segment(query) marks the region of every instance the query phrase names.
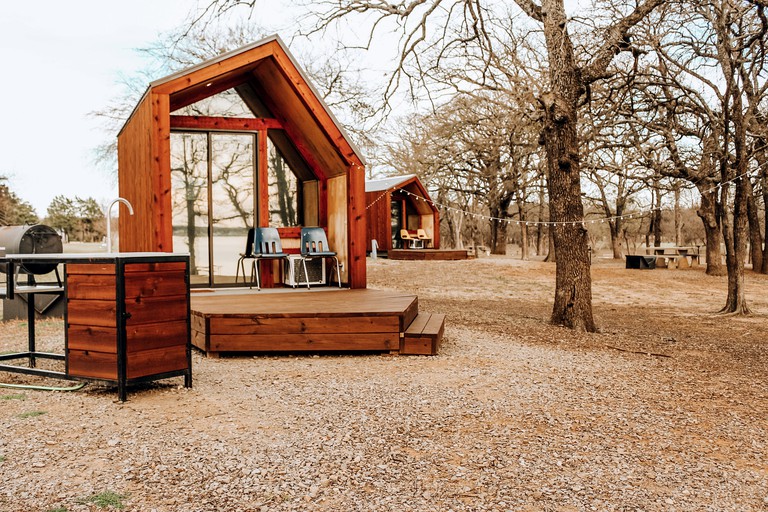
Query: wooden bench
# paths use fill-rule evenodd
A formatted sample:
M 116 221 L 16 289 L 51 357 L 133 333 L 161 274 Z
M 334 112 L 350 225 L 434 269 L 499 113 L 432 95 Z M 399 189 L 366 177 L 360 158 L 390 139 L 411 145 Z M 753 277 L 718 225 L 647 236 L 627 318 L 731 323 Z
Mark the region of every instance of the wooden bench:
M 400 353 L 406 355 L 436 355 L 437 353 L 443 336 L 445 315 L 441 314 L 419 313 L 415 319 L 405 331 Z

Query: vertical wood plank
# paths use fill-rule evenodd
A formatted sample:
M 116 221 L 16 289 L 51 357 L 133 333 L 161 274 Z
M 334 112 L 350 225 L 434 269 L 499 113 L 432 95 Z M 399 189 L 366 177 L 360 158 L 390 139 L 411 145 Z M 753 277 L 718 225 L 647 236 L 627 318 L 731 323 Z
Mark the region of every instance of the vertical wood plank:
M 269 227 L 269 192 L 268 169 L 268 135 L 267 130 L 260 130 L 257 137 L 258 151 L 258 157 L 257 168 L 259 205 L 258 226 L 265 227 Z M 266 261 L 260 261 L 256 263 L 259 265 L 260 277 L 262 287 L 270 288 L 274 286 L 275 281 L 272 262 Z
M 153 152 L 152 139 L 154 134 L 152 129 L 153 123 L 151 95 L 147 94 L 137 106 L 133 114 L 118 136 L 118 179 L 120 196 L 130 201 L 134 208 L 134 216 L 120 215 L 119 227 L 120 241 L 120 249 L 124 251 L 136 251 L 147 250 L 147 233 L 153 233 L 152 200 L 153 195 L 152 172 Z
M 328 204 L 328 224 L 327 231 L 328 241 L 332 250 L 336 252 L 340 262 L 344 265 L 342 269 L 342 282 L 348 282 L 349 268 L 348 260 L 349 250 L 348 240 L 347 181 L 344 175 L 328 179 L 328 194 L 327 198 Z
M 154 127 L 153 146 L 153 152 L 154 158 L 151 169 L 154 177 L 153 212 L 153 223 L 154 241 L 146 250 L 169 252 L 173 252 L 172 223 L 172 197 L 170 159 L 171 152 L 170 145 L 170 102 L 168 94 L 153 93 L 152 98 Z
M 367 278 L 366 274 L 365 245 L 366 228 L 365 201 L 365 180 L 364 167 L 358 162 L 350 166 L 347 173 L 347 221 L 348 231 L 347 240 L 348 244 L 346 270 L 348 282 L 351 288 L 365 288 Z

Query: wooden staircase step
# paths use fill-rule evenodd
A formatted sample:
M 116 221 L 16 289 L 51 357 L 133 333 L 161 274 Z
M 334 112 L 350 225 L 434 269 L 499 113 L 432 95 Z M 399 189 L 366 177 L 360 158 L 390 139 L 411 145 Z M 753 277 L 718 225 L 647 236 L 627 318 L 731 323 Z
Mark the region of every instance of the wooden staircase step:
M 441 314 L 423 313 L 419 313 L 406 330 L 404 334 L 403 345 L 400 351 L 401 354 L 410 355 L 436 355 L 440 345 L 444 331 L 445 315 Z

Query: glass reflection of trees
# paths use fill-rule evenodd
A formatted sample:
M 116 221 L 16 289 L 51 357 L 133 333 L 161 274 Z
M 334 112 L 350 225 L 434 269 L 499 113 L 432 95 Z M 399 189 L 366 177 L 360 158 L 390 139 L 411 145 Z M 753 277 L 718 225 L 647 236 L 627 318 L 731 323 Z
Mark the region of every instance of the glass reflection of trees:
M 183 237 L 187 245 L 190 256 L 190 270 L 192 274 L 198 274 L 199 265 L 207 265 L 207 250 L 198 256 L 195 243 L 199 230 L 201 236 L 207 236 L 208 215 L 207 172 L 207 134 L 195 133 L 173 133 L 171 139 L 172 148 L 171 153 L 172 207 L 173 215 L 174 235 Z
M 299 225 L 298 210 L 298 179 L 277 149 L 270 141 L 268 145 L 269 157 L 268 173 L 270 226 L 277 227 L 290 227 Z

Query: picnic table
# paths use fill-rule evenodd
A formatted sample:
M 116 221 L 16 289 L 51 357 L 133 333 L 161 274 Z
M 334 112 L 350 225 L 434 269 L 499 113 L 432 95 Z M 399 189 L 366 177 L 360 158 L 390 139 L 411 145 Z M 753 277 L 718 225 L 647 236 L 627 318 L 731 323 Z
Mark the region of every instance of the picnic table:
M 663 268 L 676 268 L 680 269 L 691 268 L 699 263 L 699 252 L 697 247 L 683 246 L 661 246 L 657 247 L 649 247 L 645 248 L 646 255 L 626 255 L 626 268 L 644 269 Z

